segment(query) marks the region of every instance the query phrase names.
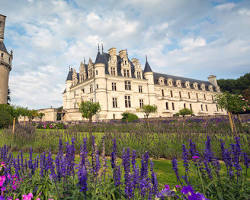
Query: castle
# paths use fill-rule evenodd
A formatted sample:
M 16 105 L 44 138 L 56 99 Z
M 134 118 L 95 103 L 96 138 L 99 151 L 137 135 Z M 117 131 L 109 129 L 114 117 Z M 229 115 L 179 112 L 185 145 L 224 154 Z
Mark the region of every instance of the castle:
M 12 63 L 13 55 L 12 51 L 9 53 L 6 48 L 4 44 L 4 38 L 5 22 L 6 16 L 0 14 L 0 104 L 7 104 L 8 91 L 9 73 L 11 71 L 12 67 Z
M 144 114 L 141 110 L 142 106 L 148 104 L 158 106 L 157 112 L 151 115 L 151 117 L 171 117 L 181 109 L 186 108 L 191 109 L 195 115 L 205 116 L 208 115 L 221 115 L 226 114 L 224 110 L 219 109 L 215 102 L 215 95 L 221 92 L 216 80 L 216 76 L 210 75 L 207 81 L 203 81 L 153 72 L 147 59 L 143 71 L 139 60 L 135 58 L 129 59 L 127 50 L 120 50 L 118 56 L 116 48 L 109 49 L 108 52 L 100 51 L 98 45 L 98 50 L 96 58 L 94 62 L 90 58 L 87 64 L 82 62 L 80 64 L 79 72 L 72 68 L 69 69 L 66 81 L 66 87 L 63 93 L 63 108 L 65 112 L 64 119 L 66 121 L 82 120 L 81 114 L 78 109 L 80 101 L 86 101 L 99 102 L 102 110 L 96 116 L 95 120 L 112 119 L 119 119 L 123 116 L 121 114 L 126 111 L 134 113 L 143 119 Z

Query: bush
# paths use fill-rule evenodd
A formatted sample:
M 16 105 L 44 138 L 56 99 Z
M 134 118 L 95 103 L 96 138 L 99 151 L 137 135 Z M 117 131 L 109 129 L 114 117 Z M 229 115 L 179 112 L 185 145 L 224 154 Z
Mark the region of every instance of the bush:
M 184 117 L 186 115 L 192 115 L 193 113 L 190 109 L 186 108 L 184 108 L 179 111 L 179 115 L 183 116 Z
M 0 128 L 7 128 L 12 122 L 13 118 L 11 114 L 11 107 L 9 105 L 1 104 L 0 105 Z
M 133 121 L 138 120 L 138 116 L 135 114 L 127 112 L 123 112 L 125 113 L 122 113 L 122 121 L 128 122 L 132 122 Z

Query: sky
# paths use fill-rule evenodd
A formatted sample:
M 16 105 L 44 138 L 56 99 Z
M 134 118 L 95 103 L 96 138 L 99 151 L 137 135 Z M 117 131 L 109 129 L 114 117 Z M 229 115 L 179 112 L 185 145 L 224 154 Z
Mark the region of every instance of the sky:
M 97 43 L 103 43 L 105 52 L 112 47 L 116 47 L 118 51 L 122 49 L 127 49 L 129 58 L 137 57 L 144 69 L 146 55 L 153 71 L 168 74 L 204 80 L 210 75 L 216 75 L 218 79 L 225 78 L 237 78 L 250 71 L 250 0 L 237 0 L 233 1 L 217 0 L 92 0 L 0 0 L 0 14 L 6 15 L 5 44 L 8 50 L 12 49 L 14 53 L 13 66 L 10 76 L 11 104 L 23 106 L 35 109 L 53 107 L 58 107 L 62 105 L 62 93 L 65 87 L 65 82 L 69 66 L 79 69 L 80 62 L 91 57 L 94 61 L 97 53 Z

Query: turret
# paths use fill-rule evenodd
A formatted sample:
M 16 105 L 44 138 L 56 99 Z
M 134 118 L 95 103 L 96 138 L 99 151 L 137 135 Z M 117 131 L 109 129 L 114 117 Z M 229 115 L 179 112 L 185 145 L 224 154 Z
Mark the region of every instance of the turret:
M 217 92 L 220 92 L 220 88 L 218 84 L 217 85 L 217 81 L 216 76 L 212 75 L 211 74 L 208 78 L 208 81 L 213 85 L 214 85 Z
M 4 44 L 4 36 L 5 22 L 6 16 L 0 14 L 0 104 L 6 104 L 7 102 L 8 90 L 9 72 L 11 71 L 12 67 L 13 52 L 9 53 L 6 48 Z
M 148 62 L 147 58 L 146 56 L 146 61 L 144 71 L 143 71 L 145 79 L 147 79 L 149 84 L 154 84 L 153 72 Z

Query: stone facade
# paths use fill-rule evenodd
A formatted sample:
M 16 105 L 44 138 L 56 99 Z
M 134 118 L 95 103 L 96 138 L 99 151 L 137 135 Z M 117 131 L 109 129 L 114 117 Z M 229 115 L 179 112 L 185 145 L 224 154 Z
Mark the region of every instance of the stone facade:
M 0 14 L 0 104 L 7 104 L 8 89 L 9 75 L 10 70 L 11 72 L 13 55 L 12 51 L 9 53 L 6 48 L 4 44 L 4 36 L 5 22 L 6 16 L 4 16 Z
M 107 53 L 99 50 L 98 46 L 98 52 L 94 63 L 90 58 L 87 64 L 85 62 L 80 64 L 79 72 L 70 67 L 66 81 L 66 87 L 63 96 L 63 108 L 65 112 L 64 119 L 66 121 L 83 120 L 78 110 L 79 103 L 82 101 L 88 101 L 99 102 L 101 106 L 101 111 L 96 116 L 95 120 L 113 119 L 120 119 L 123 112 L 128 111 L 137 115 L 143 119 L 144 113 L 140 112 L 142 105 L 150 104 L 158 106 L 157 112 L 149 116 L 154 117 L 169 117 L 176 113 L 183 108 L 188 108 L 192 110 L 195 115 L 222 115 L 226 112 L 217 108 L 215 101 L 215 95 L 219 93 L 220 89 L 217 84 L 216 77 L 212 75 L 208 77 L 208 81 L 204 81 L 158 73 L 153 72 L 146 57 L 145 67 L 143 71 L 138 59 L 134 58 L 130 60 L 126 50 L 120 50 L 118 55 L 115 48 L 109 49 Z

